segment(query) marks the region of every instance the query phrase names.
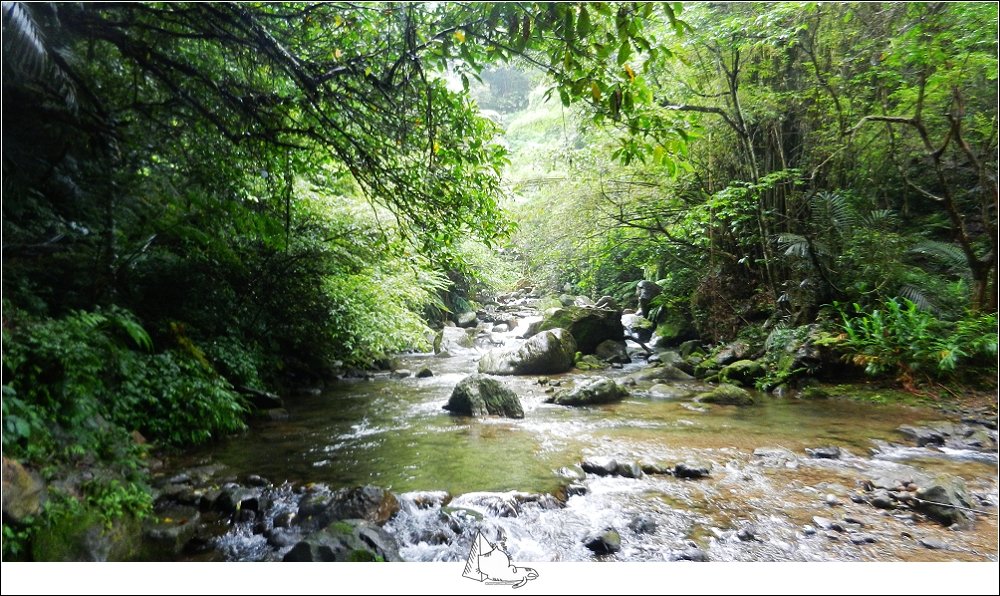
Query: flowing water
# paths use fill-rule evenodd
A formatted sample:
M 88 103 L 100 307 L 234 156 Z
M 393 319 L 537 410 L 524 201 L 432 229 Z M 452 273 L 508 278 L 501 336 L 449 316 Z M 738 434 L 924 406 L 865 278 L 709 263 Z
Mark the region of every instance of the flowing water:
M 924 408 L 866 403 L 842 399 L 809 401 L 758 396 L 759 405 L 744 407 L 698 404 L 689 397 L 704 387 L 696 382 L 639 382 L 624 402 L 577 409 L 543 403 L 552 384 L 568 385 L 588 376 L 626 377 L 646 364 L 630 364 L 621 369 L 550 376 L 503 377 L 503 381 L 519 395 L 526 416 L 522 419 L 453 417 L 442 409 L 456 383 L 474 371 L 482 350 L 468 349 L 445 359 L 423 354 L 400 357 L 400 369 L 430 368 L 435 376 L 346 381 L 321 394 L 288 401 L 288 420 L 261 422 L 246 434 L 192 453 L 172 463 L 173 470 L 204 463 L 223 464 L 234 476 L 259 475 L 286 486 L 285 497 L 295 498 L 289 487 L 318 483 L 333 488 L 375 484 L 400 495 L 402 510 L 385 528 L 397 539 L 404 560 L 463 560 L 477 528 L 491 538 L 502 535 L 515 561 L 592 560 L 583 539 L 609 527 L 621 534 L 622 550 L 602 559 L 624 561 L 658 561 L 689 557 L 695 547 L 712 560 L 997 560 L 997 461 L 995 453 L 960 452 L 903 445 L 897 427 L 942 417 Z M 894 474 L 899 478 L 946 474 L 963 477 L 977 507 L 985 510 L 964 529 L 952 529 L 903 511 L 883 511 L 851 500 L 864 480 Z M 668 466 L 692 459 L 711 465 L 711 476 L 693 481 L 660 474 L 633 478 L 588 475 L 580 482 L 587 492 L 561 501 L 537 495 L 563 495 L 568 481 L 561 469 L 595 457 Z M 228 559 L 279 558 L 245 527 L 235 527 L 219 541 Z M 814 515 L 835 520 L 848 519 L 875 541 L 855 544 L 848 534 L 812 530 Z M 803 450 L 819 446 L 841 447 L 841 459 L 812 459 Z M 494 343 L 517 342 L 515 332 L 493 335 Z M 755 448 L 782 448 L 767 457 L 754 456 Z M 931 550 L 920 542 L 937 539 L 945 548 Z

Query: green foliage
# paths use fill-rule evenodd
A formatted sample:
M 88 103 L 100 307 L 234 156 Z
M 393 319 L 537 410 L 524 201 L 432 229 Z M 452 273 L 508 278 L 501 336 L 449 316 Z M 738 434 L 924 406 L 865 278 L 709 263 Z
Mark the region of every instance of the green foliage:
M 878 308 L 868 311 L 855 303 L 850 310 L 840 307 L 844 337 L 842 345 L 852 360 L 872 375 L 895 373 L 907 381 L 919 375 L 927 378 L 971 380 L 962 378 L 962 373 L 980 368 L 995 370 L 997 351 L 997 319 L 995 314 L 987 315 L 970 314 L 960 321 L 954 323 L 941 320 L 921 309 L 913 301 L 889 299 Z
M 222 378 L 191 355 L 173 350 L 154 355 L 130 349 L 130 344 L 151 345 L 146 332 L 130 312 L 117 308 L 101 311 L 79 311 L 60 319 L 34 320 L 18 316 L 4 334 L 5 365 L 4 408 L 5 423 L 4 448 L 14 456 L 25 455 L 31 459 L 46 459 L 47 464 L 73 459 L 85 453 L 98 453 L 130 465 L 138 450 L 127 433 L 137 429 L 151 439 L 171 445 L 195 444 L 216 435 L 242 428 L 241 416 L 245 411 L 241 399 Z

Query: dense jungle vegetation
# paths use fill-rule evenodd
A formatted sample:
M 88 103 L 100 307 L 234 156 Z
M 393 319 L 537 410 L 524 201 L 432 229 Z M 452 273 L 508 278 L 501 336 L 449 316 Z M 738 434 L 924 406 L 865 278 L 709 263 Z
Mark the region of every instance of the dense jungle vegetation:
M 769 365 L 759 389 L 789 386 L 818 371 L 784 368 L 765 337 L 810 337 L 851 370 L 940 400 L 997 387 L 997 5 L 990 3 L 240 3 L 3 3 L 3 468 L 25 465 L 50 485 L 47 503 L 4 513 L 4 558 L 54 558 L 59 545 L 31 538 L 70 517 L 113 525 L 149 512 L 148 469 L 163 450 L 182 448 L 245 429 L 260 393 L 315 385 L 386 364 L 395 352 L 429 349 L 434 328 L 516 286 L 614 299 L 634 307 L 639 280 L 660 284 L 650 316 L 664 342 L 749 342 Z

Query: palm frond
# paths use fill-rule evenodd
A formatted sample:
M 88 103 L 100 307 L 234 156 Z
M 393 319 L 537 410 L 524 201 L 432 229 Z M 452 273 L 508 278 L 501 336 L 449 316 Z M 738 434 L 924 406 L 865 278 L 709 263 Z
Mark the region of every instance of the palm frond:
M 908 284 L 902 286 L 898 292 L 900 297 L 908 299 L 916 305 L 919 310 L 930 312 L 936 312 L 938 307 L 924 289 L 913 285 Z
M 958 245 L 951 243 L 929 240 L 921 240 L 910 248 L 908 252 L 923 255 L 931 258 L 941 264 L 954 269 L 967 269 L 968 263 L 965 254 Z
M 809 249 L 809 244 L 806 238 L 802 235 L 790 233 L 782 233 L 777 236 L 777 242 L 780 250 L 782 250 L 786 256 L 792 256 L 802 258 L 807 258 L 810 256 Z
M 810 201 L 810 222 L 814 230 L 818 231 L 828 229 L 832 227 L 839 231 L 844 231 L 850 229 L 856 225 L 858 220 L 857 214 L 844 195 L 836 192 L 821 191 L 814 194 Z
M 866 212 L 861 216 L 860 221 L 866 228 L 878 230 L 888 231 L 894 228 L 898 222 L 898 216 L 892 209 L 878 209 Z
M 6 2 L 2 3 L 3 17 L 3 49 L 5 66 L 31 77 L 40 77 L 50 65 L 48 54 L 45 47 L 39 26 L 28 8 L 22 2 Z

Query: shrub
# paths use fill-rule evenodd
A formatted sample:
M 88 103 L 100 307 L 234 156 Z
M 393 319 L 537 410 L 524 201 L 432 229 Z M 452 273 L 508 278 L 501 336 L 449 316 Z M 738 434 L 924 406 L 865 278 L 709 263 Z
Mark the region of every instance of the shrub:
M 910 382 L 916 374 L 935 379 L 955 378 L 965 369 L 984 367 L 996 368 L 997 344 L 997 314 L 968 314 L 956 323 L 939 319 L 907 299 L 890 299 L 883 302 L 880 307 L 867 311 L 855 303 L 849 310 L 837 305 L 841 315 L 844 335 L 842 346 L 855 363 L 864 366 L 867 374 L 876 375 L 896 372 L 901 380 Z

